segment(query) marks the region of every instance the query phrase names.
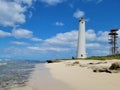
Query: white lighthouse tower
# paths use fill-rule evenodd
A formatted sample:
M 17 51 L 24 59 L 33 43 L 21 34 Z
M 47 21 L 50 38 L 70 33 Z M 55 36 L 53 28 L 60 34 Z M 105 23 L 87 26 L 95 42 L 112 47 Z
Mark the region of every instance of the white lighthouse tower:
M 86 58 L 87 57 L 86 50 L 86 43 L 85 30 L 85 21 L 87 21 L 83 18 L 82 17 L 79 21 L 79 26 L 78 39 L 78 45 L 77 58 Z

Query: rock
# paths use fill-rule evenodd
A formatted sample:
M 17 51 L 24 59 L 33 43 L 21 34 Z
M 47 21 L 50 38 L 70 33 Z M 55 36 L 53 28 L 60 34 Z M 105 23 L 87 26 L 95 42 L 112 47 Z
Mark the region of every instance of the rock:
M 93 63 L 89 63 L 87 64 L 94 65 L 94 63 Z
M 47 63 L 53 63 L 53 61 L 51 60 L 47 60 Z
M 116 70 L 120 69 L 120 62 L 116 62 L 112 63 L 112 64 L 109 69 L 112 70 Z
M 73 62 L 67 62 L 66 65 L 70 66 L 74 66 L 78 65 L 79 66 L 80 65 L 79 61 L 75 61 Z
M 103 62 L 91 63 L 93 62 L 89 63 L 88 64 L 88 65 L 92 65 L 103 64 L 108 63 L 106 62 L 101 61 Z
M 108 68 L 97 68 L 93 69 L 93 72 L 101 72 L 112 73 Z
M 45 62 L 50 63 L 57 63 L 62 61 L 60 60 L 48 60 Z
M 81 64 L 79 62 L 79 61 L 76 61 L 71 64 L 73 66 Z

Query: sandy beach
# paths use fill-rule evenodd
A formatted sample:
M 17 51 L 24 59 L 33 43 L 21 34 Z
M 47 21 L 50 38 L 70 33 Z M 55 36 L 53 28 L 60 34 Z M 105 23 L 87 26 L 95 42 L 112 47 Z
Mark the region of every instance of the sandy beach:
M 57 63 L 41 64 L 37 64 L 30 78 L 28 83 L 23 87 L 12 88 L 12 90 L 120 90 L 120 84 L 119 86 L 120 78 L 120 73 L 115 73 L 97 72 L 93 72 L 93 68 L 98 67 L 110 67 L 111 63 L 116 62 L 116 60 L 106 61 L 87 60 L 86 60 L 81 60 L 76 62 L 79 62 L 79 64 L 73 64 L 75 61 L 65 61 Z
M 37 64 L 32 74 L 31 75 L 31 76 L 28 83 L 25 85 L 27 86 L 21 87 L 12 88 L 11 90 L 73 90 L 69 88 L 71 87 L 69 86 L 65 83 L 54 78 L 50 72 L 48 71 L 50 71 L 46 66 L 46 65 L 41 64 Z

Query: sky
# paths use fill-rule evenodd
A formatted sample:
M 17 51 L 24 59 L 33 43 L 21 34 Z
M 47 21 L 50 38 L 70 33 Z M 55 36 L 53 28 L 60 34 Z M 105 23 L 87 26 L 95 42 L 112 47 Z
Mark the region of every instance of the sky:
M 110 30 L 115 28 L 120 29 L 120 0 L 0 0 L 0 58 L 20 59 L 41 60 L 57 59 L 70 58 L 73 56 L 76 57 L 77 47 L 78 31 L 78 27 L 79 23 L 78 22 L 81 17 L 85 17 L 86 19 L 86 40 L 87 56 L 94 56 L 109 55 L 110 53 L 110 44 L 109 46 L 108 41 L 109 37 L 108 34 Z M 120 44 L 120 42 L 118 38 L 118 47 Z M 118 33 L 120 34 L 120 30 Z

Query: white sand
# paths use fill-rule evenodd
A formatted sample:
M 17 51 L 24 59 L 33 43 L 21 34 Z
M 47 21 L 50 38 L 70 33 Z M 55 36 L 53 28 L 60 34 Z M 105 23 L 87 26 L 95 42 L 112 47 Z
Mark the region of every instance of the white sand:
M 92 69 L 86 67 L 74 66 L 70 66 L 66 64 L 68 64 L 74 61 L 66 61 L 68 62 L 53 63 L 49 64 L 45 64 L 45 67 L 43 68 L 41 68 L 41 65 L 36 65 L 36 67 L 32 75 L 31 76 L 30 81 L 28 82 L 26 87 L 16 88 L 11 90 L 120 90 L 120 73 L 111 73 L 113 74 L 102 72 L 104 73 L 96 73 L 92 71 Z M 100 61 L 86 61 L 81 60 L 83 61 L 78 61 L 84 65 L 87 65 L 87 63 L 93 62 L 95 63 Z M 105 64 L 101 64 L 99 65 L 106 66 L 110 66 L 111 63 L 116 61 L 106 61 L 109 62 Z M 50 69 L 49 70 L 49 73 L 48 70 L 46 68 Z
M 75 66 L 66 66 L 65 62 L 61 62 L 63 63 L 46 64 L 46 65 L 50 70 L 50 71 L 54 78 L 55 78 L 62 81 L 63 82 L 67 84 L 73 88 L 73 90 L 120 90 L 120 73 L 115 73 L 111 74 L 107 73 L 103 72 L 105 73 L 94 73 L 92 70 L 85 67 L 81 68 L 83 67 Z M 101 62 L 99 61 L 80 61 L 80 63 L 84 64 L 92 62 Z M 114 61 L 110 61 L 106 64 L 102 64 L 100 65 L 106 66 L 104 65 L 109 66 L 111 62 L 116 62 Z

